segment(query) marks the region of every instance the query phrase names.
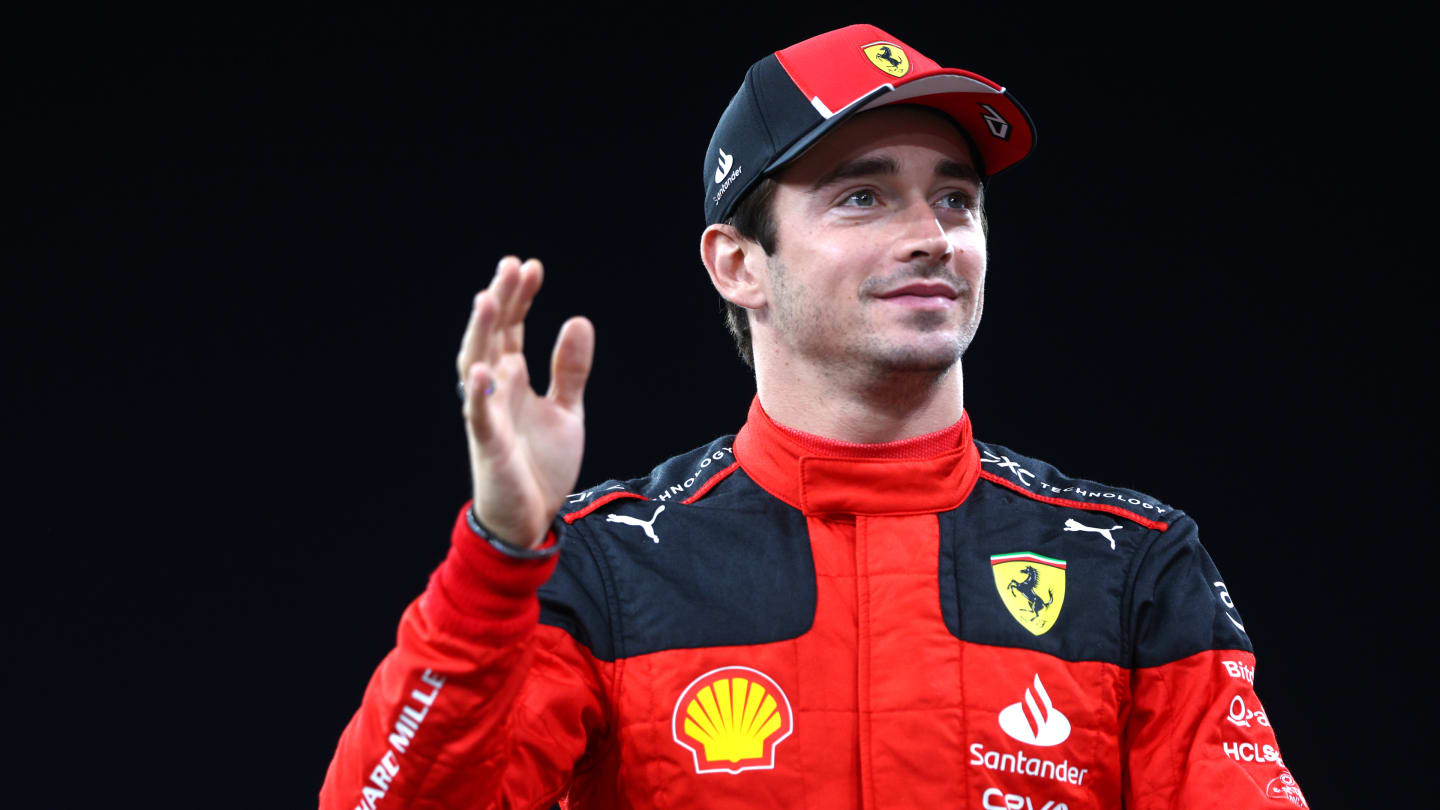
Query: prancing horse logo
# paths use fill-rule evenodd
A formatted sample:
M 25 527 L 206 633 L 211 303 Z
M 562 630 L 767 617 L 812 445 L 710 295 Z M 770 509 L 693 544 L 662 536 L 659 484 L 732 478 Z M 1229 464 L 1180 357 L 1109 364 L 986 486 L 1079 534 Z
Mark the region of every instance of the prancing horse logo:
M 899 68 L 903 63 L 899 60 L 894 58 L 890 46 L 882 46 L 875 54 L 875 59 L 883 60 L 890 64 L 893 68 Z
M 642 528 L 647 536 L 653 541 L 658 544 L 659 540 L 654 530 L 653 525 L 659 514 L 666 508 L 662 504 L 655 512 L 649 521 L 623 515 L 607 515 L 607 522 L 612 522 L 630 525 L 638 526 Z
M 1035 617 L 1039 616 L 1041 610 L 1048 608 L 1054 601 L 1053 589 L 1048 590 L 1049 602 L 1042 598 L 1034 591 L 1039 581 L 1039 571 L 1033 565 L 1024 567 L 1020 570 L 1026 577 L 1024 581 L 1010 580 L 1006 588 L 1013 593 L 1017 592 L 1027 599 L 1030 611 Z
M 991 555 L 990 559 L 994 580 L 999 597 L 1012 617 L 1026 630 L 1036 636 L 1046 633 L 1054 626 L 1064 607 L 1067 561 L 1027 551 Z
M 896 78 L 904 77 L 910 71 L 910 63 L 908 57 L 903 48 L 894 43 L 879 41 L 862 47 L 862 51 L 871 64 L 886 74 Z

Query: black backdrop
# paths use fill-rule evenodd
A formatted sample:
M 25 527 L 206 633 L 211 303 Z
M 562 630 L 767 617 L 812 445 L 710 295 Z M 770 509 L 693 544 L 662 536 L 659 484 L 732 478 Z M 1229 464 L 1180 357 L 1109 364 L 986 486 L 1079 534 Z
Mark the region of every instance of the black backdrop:
M 502 11 L 352 12 L 56 13 L 11 27 L 12 175 L 3 314 L 9 345 L 7 564 L 18 632 L 9 667 L 25 764 L 2 782 L 6 806 L 311 806 L 337 737 L 407 605 L 446 551 L 449 526 L 468 485 L 452 360 L 471 296 L 506 251 L 544 258 L 549 279 L 531 319 L 532 368 L 542 369 L 556 328 L 570 313 L 588 313 L 599 330 L 582 482 L 643 474 L 654 462 L 738 427 L 754 384 L 732 350 L 698 257 L 702 161 L 711 128 L 749 63 L 776 48 L 848 22 L 873 21 L 941 62 L 977 70 L 1011 87 L 1038 122 L 1037 152 L 990 187 L 991 247 L 987 319 L 965 361 L 967 404 L 980 436 L 1050 460 L 1068 473 L 1143 489 L 1196 515 L 1260 654 L 1258 683 L 1292 770 L 1317 806 L 1361 806 L 1398 783 L 1388 763 L 1409 737 L 1422 684 L 1382 631 L 1395 621 L 1421 627 L 1428 609 L 1415 578 L 1424 492 L 1405 493 L 1423 445 L 1408 414 L 1411 382 L 1434 374 L 1401 303 L 1418 298 L 1419 231 L 1401 228 L 1422 135 L 1406 105 L 1432 95 L 1416 77 L 1430 68 L 1406 17 L 1382 11 L 1097 11 L 832 4 L 806 14 L 708 3 L 684 14 L 529 6 Z

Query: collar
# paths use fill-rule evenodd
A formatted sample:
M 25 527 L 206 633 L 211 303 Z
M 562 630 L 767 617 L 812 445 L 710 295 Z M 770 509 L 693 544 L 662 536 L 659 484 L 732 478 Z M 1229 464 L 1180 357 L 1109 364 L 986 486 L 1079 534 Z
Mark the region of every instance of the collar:
M 827 439 L 777 424 L 765 413 L 757 396 L 752 402 L 746 422 L 735 439 L 734 452 L 741 467 L 764 490 L 807 514 L 908 515 L 947 511 L 961 505 L 978 479 L 980 461 L 967 414 L 950 427 L 932 434 L 881 444 L 860 444 Z

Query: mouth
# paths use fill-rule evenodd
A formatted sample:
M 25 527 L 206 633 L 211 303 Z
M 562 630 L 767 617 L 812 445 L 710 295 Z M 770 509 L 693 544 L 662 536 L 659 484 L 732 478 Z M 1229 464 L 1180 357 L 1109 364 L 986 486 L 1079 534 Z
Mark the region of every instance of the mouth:
M 951 286 L 943 282 L 930 281 L 918 282 L 919 281 L 905 284 L 892 290 L 881 293 L 876 297 L 883 298 L 889 298 L 910 296 L 915 297 L 941 297 L 951 299 L 958 298 L 958 292 Z
M 953 287 L 943 282 L 931 281 L 918 281 L 902 285 L 874 296 L 885 302 L 915 309 L 945 309 L 955 305 L 960 293 Z

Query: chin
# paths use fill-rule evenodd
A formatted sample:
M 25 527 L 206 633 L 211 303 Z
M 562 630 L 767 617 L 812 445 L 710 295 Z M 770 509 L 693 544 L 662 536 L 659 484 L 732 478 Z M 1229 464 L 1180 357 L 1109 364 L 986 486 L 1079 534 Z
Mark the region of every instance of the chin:
M 942 357 L 935 355 L 917 355 L 889 359 L 879 365 L 889 372 L 894 373 L 918 373 L 941 374 L 948 371 L 958 363 L 960 355 L 951 355 L 947 357 Z
M 881 351 L 867 353 L 875 367 L 891 372 L 915 372 L 942 373 L 954 367 L 960 360 L 969 342 L 953 335 L 950 339 L 943 341 L 924 340 L 902 345 L 885 346 Z

